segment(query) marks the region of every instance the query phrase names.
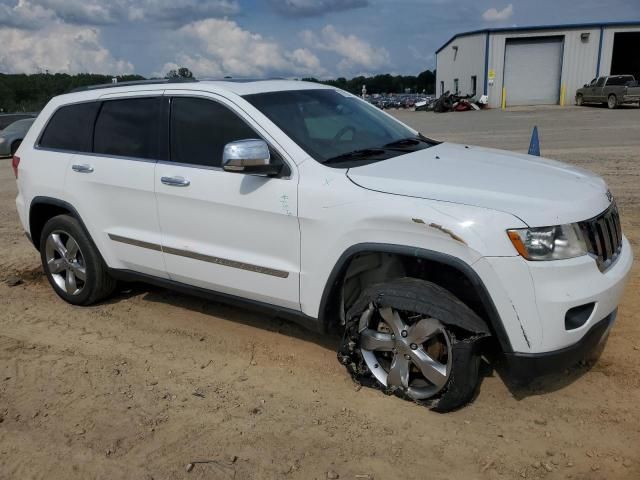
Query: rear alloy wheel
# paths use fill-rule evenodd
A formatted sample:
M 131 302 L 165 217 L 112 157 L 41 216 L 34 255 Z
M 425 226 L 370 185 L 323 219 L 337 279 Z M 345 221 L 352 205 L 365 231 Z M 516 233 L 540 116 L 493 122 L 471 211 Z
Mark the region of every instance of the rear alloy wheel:
M 577 106 L 583 106 L 583 95 L 579 94 L 576 97 L 576 98 L 575 102 Z
M 89 305 L 97 302 L 109 296 L 115 288 L 116 282 L 108 273 L 108 269 L 94 244 L 78 221 L 69 215 L 60 215 L 49 219 L 42 230 L 40 241 L 40 251 L 42 263 L 49 282 L 57 294 L 66 301 L 75 305 Z
M 407 315 L 389 307 L 377 310 L 371 304 L 360 321 L 367 326 L 360 334 L 361 350 L 364 361 L 371 372 L 381 385 L 389 389 L 402 391 L 412 400 L 423 400 L 433 397 L 445 387 L 451 374 L 452 353 L 450 335 L 439 320 L 421 315 Z
M 608 98 L 607 105 L 609 109 L 615 109 L 617 106 L 617 99 L 615 95 L 610 95 Z
M 56 285 L 60 289 L 68 295 L 75 296 L 80 294 L 85 286 L 86 282 L 86 267 L 84 257 L 80 248 L 77 242 L 69 233 L 59 230 L 55 230 L 48 235 L 45 245 L 46 245 L 45 252 L 47 269 Z

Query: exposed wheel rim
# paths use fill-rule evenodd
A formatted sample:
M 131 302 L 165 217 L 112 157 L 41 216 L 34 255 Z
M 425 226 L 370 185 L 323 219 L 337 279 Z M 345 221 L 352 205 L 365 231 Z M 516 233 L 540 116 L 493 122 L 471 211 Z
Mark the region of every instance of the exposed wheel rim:
M 59 230 L 50 233 L 45 244 L 45 251 L 46 267 L 58 288 L 69 295 L 79 295 L 83 290 L 86 284 L 86 266 L 83 254 L 76 240 L 69 233 Z
M 608 100 L 608 104 L 609 108 L 614 108 L 616 105 L 616 99 L 613 97 L 609 97 Z
M 359 325 L 361 353 L 368 368 L 379 382 L 389 389 L 402 391 L 409 397 L 415 400 L 423 400 L 434 396 L 445 387 L 450 377 L 452 364 L 452 352 L 450 335 L 439 320 L 423 315 L 397 311 L 391 308 L 379 308 L 371 305 L 362 315 Z

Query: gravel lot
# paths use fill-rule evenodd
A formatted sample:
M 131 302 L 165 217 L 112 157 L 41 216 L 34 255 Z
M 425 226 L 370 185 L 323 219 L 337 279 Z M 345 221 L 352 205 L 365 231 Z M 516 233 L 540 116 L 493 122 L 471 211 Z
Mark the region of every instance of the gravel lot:
M 41 273 L 38 255 L 23 236 L 14 207 L 15 184 L 9 160 L 0 160 L 0 361 L 0 478 L 86 479 L 90 478 L 191 479 L 329 479 L 417 479 L 640 479 L 640 262 L 636 263 L 614 330 L 600 360 L 590 368 L 580 367 L 545 380 L 526 390 L 510 389 L 499 375 L 488 371 L 476 402 L 457 412 L 441 415 L 370 389 L 356 389 L 335 358 L 337 339 L 320 337 L 277 319 L 145 286 L 127 287 L 110 302 L 90 308 L 73 308 L 57 298 Z M 532 125 L 539 125 L 542 154 L 594 170 L 606 178 L 621 207 L 623 227 L 637 253 L 640 240 L 640 110 L 634 107 L 611 111 L 600 108 L 549 108 L 505 112 L 496 111 L 441 114 L 404 112 L 394 114 L 434 138 L 521 151 L 527 150 Z M 8 280 L 16 274 L 23 283 L 10 288 Z M 196 463 L 188 473 L 186 465 L 199 459 L 208 463 Z

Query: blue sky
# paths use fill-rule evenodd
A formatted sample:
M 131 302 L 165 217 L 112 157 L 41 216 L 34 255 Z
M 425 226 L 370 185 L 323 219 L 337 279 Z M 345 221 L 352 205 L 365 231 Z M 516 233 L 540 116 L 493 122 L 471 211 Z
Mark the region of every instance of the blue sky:
M 434 51 L 455 33 L 482 28 L 547 24 L 640 20 L 640 0 L 294 0 L 0 0 L 0 73 L 49 71 L 53 72 L 138 73 L 146 76 L 161 75 L 178 66 L 187 66 L 199 77 L 241 76 L 330 77 L 381 73 L 416 74 L 427 68 L 434 68 Z

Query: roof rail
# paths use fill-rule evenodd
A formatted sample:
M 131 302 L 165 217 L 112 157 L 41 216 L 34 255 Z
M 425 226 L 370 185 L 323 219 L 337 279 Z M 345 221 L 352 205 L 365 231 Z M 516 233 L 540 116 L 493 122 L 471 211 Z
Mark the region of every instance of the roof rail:
M 182 83 L 191 83 L 198 82 L 198 79 L 178 77 L 179 78 L 142 80 L 100 84 L 84 86 L 75 88 L 68 92 L 71 93 L 101 89 L 113 88 L 127 86 L 150 85 L 159 84 Z
M 235 83 L 246 83 L 262 81 L 281 80 L 287 80 L 283 77 L 254 77 L 256 78 L 248 77 L 235 77 L 227 76 L 222 78 L 218 77 L 211 77 L 201 78 L 198 80 L 205 81 L 230 82 Z

